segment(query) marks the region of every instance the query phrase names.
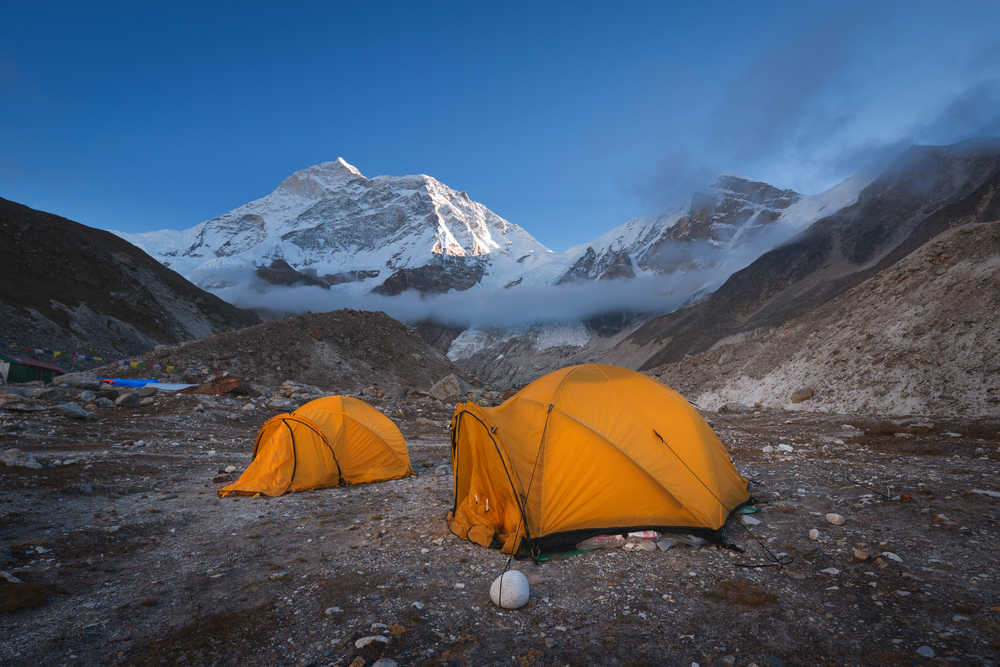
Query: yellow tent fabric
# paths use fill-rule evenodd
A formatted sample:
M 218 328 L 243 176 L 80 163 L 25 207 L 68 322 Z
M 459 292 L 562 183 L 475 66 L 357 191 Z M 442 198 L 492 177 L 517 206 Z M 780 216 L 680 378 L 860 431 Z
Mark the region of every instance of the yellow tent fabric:
M 344 484 L 355 484 L 396 479 L 413 474 L 405 441 L 396 425 L 377 409 L 358 399 L 341 396 L 328 396 L 308 403 L 293 412 L 277 415 L 264 424 L 257 437 L 252 462 L 237 481 L 219 490 L 222 497 L 233 494 L 278 496 L 288 491 L 300 491 Z
M 457 406 L 453 416 L 452 451 L 455 503 L 447 518 L 450 529 L 460 537 L 513 554 L 523 548 L 542 549 L 561 544 L 573 544 L 594 535 L 647 530 L 686 532 L 721 542 L 721 528 L 732 511 L 748 500 L 747 481 L 737 472 L 725 447 L 698 412 L 679 394 L 645 375 L 616 366 L 591 364 L 564 368 L 537 379 L 496 408 L 484 408 L 470 403 Z

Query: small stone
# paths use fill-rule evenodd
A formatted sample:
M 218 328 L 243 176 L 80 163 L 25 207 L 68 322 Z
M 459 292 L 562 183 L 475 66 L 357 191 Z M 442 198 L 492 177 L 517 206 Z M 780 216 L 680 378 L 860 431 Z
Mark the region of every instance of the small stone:
M 762 659 L 762 667 L 785 667 L 785 663 L 781 660 L 775 656 L 769 655 L 765 655 Z
M 445 476 L 450 475 L 452 471 L 450 465 L 442 465 L 436 468 L 436 476 Z
M 333 606 L 335 607 L 330 607 L 325 610 L 325 615 L 330 616 L 337 613 L 341 613 L 342 611 L 339 607 Z
M 763 448 L 763 453 L 770 453 L 774 451 L 774 450 L 773 446 L 768 445 Z
M 882 552 L 882 556 L 886 557 L 896 562 L 903 562 L 901 557 L 894 553 L 890 552 Z
M 377 635 L 375 636 L 369 636 L 358 639 L 355 643 L 355 647 L 359 649 L 374 643 L 384 643 L 388 645 L 389 641 L 388 637 Z
M 917 654 L 923 657 L 932 658 L 935 656 L 935 652 L 929 647 L 925 645 L 918 648 L 916 651 Z
M 736 662 L 736 657 L 730 654 L 722 657 L 721 660 L 723 663 L 729 667 L 733 667 Z
M 856 549 L 855 549 L 853 553 L 856 559 L 860 561 L 864 561 L 869 558 L 869 554 L 866 552 Z
M 425 605 L 422 602 L 416 601 L 410 604 L 410 606 L 418 610 L 419 610 L 423 609 Z
M 145 397 L 140 399 L 140 407 L 145 407 L 154 403 L 155 399 L 151 397 Z
M 0 577 L 3 577 L 8 583 L 13 584 L 23 584 L 24 582 L 12 574 L 7 572 L 0 572 Z
M 122 526 L 115 525 L 113 526 L 109 526 L 104 529 L 106 533 L 114 533 L 120 531 L 121 527 Z
M 760 525 L 761 521 L 750 516 L 742 515 L 740 520 L 743 525 L 750 526 L 755 526 Z
M 777 448 L 777 449 L 781 451 L 790 453 L 794 451 L 794 449 L 791 445 L 783 444 L 779 444 Z
M 225 473 L 233 473 L 237 471 L 237 470 L 236 466 L 230 465 L 231 466 L 227 466 L 224 470 Z
M 453 588 L 458 589 L 463 589 L 465 588 L 465 584 L 463 583 L 458 583 L 454 584 Z
M 373 663 L 372 667 L 398 667 L 398 663 L 392 659 L 383 657 Z
M 85 403 L 97 400 L 97 395 L 93 392 L 89 390 L 83 390 L 77 398 L 81 402 Z
M 553 637 L 546 637 L 544 642 L 546 647 L 550 648 L 554 647 L 556 643 Z
M 199 404 L 195 409 L 195 411 L 201 413 L 205 412 L 205 406 L 201 404 Z
M 844 525 L 846 519 L 841 515 L 833 513 L 825 514 L 825 519 L 829 524 L 837 526 Z
M 818 541 L 820 537 L 820 532 L 816 529 L 811 529 L 808 534 L 809 539 L 813 541 Z
M 832 575 L 836 575 L 840 573 L 840 570 L 836 568 L 831 567 L 829 568 L 822 569 L 821 572 L 826 573 Z

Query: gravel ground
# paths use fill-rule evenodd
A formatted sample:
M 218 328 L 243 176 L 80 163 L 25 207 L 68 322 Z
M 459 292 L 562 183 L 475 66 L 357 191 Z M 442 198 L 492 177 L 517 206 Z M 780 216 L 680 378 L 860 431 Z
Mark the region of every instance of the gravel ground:
M 256 429 L 276 411 L 249 405 L 250 400 L 160 394 L 146 408 L 98 408 L 95 421 L 68 420 L 50 409 L 33 412 L 0 411 L 0 450 L 18 447 L 46 465 L 41 470 L 0 466 L 0 543 L 4 570 L 24 584 L 0 583 L 0 663 L 14 665 L 349 665 L 360 655 L 368 666 L 382 657 L 403 665 L 932 665 L 992 665 L 1000 652 L 997 527 L 1000 421 L 940 419 L 920 426 L 912 419 L 764 411 L 732 415 L 710 415 L 742 474 L 759 481 L 759 524 L 745 529 L 732 518 L 726 534 L 746 552 L 680 547 L 664 552 L 605 550 L 541 564 L 514 561 L 531 583 L 530 602 L 519 610 L 500 610 L 489 602 L 489 586 L 505 567 L 505 555 L 455 538 L 444 521 L 452 502 L 452 477 L 435 471 L 449 461 L 448 406 L 426 396 L 365 398 L 398 421 L 420 475 L 397 481 L 264 498 L 219 498 L 211 478 L 228 465 L 247 466 Z M 768 562 L 759 542 L 791 561 L 785 566 L 751 568 Z M 386 638 L 359 649 L 355 642 L 369 635 Z M 828 512 L 846 518 L 840 527 L 826 522 Z M 64 400 L 79 392 L 63 387 Z

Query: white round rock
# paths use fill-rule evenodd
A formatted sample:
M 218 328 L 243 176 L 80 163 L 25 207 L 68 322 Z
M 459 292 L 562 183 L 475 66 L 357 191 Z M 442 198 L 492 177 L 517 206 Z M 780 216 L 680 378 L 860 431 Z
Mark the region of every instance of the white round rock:
M 490 596 L 493 603 L 504 609 L 516 609 L 525 605 L 529 598 L 529 587 L 527 579 L 520 571 L 511 570 L 504 573 L 493 582 L 490 591 Z

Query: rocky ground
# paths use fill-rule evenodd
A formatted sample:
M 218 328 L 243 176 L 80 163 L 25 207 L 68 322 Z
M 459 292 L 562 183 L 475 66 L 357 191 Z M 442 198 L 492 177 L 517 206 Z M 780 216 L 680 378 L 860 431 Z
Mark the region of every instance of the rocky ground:
M 766 410 L 739 414 L 708 414 L 743 474 L 755 480 L 760 512 L 729 523 L 726 534 L 746 552 L 680 547 L 664 552 L 603 550 L 545 563 L 513 562 L 531 583 L 531 601 L 519 610 L 500 610 L 489 602 L 489 586 L 504 568 L 506 556 L 454 537 L 444 521 L 452 502 L 452 477 L 436 473 L 449 460 L 448 405 L 422 393 L 366 397 L 403 429 L 418 476 L 389 482 L 264 498 L 219 498 L 213 478 L 227 466 L 246 467 L 257 428 L 277 410 L 265 407 L 276 397 L 236 398 L 156 393 L 140 408 L 93 405 L 94 420 L 62 417 L 56 406 L 91 398 L 65 385 L 58 396 L 9 397 L 0 404 L 0 450 L 18 448 L 41 462 L 41 469 L 0 466 L 0 615 L 0 663 L 15 665 L 359 665 L 373 665 L 536 665 L 994 665 L 1000 654 L 1000 551 L 996 545 L 1000 424 L 997 420 L 885 418 Z M 787 565 L 768 567 L 769 559 L 758 541 Z M 843 525 L 829 524 L 826 514 L 842 515 Z M 381 637 L 357 649 L 363 637 Z
M 135 362 L 162 366 L 193 367 L 189 371 L 109 366 L 95 370 L 101 377 L 156 378 L 170 382 L 202 382 L 205 378 L 204 368 L 211 372 L 232 373 L 263 385 L 277 385 L 288 379 L 325 388 L 333 393 L 353 393 L 370 387 L 380 393 L 398 394 L 413 390 L 427 391 L 433 384 L 449 374 L 457 374 L 469 383 L 481 384 L 422 340 L 411 328 L 381 312 L 344 309 L 325 313 L 307 313 L 169 346 L 158 346 L 153 352 L 133 358 Z

